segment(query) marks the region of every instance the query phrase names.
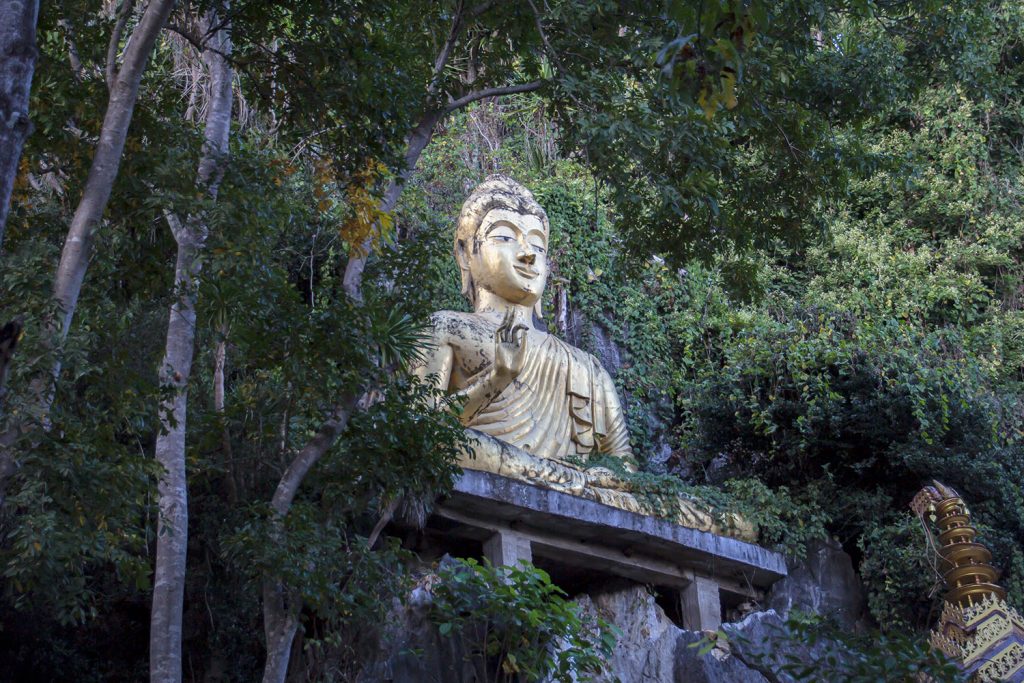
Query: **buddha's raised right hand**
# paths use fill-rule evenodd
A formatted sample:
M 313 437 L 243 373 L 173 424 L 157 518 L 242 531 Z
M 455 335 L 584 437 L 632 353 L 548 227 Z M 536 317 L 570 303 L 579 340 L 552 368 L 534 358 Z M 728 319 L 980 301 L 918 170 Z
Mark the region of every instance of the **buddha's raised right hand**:
M 525 364 L 527 343 L 527 327 L 521 324 L 513 325 L 515 321 L 514 312 L 510 308 L 495 332 L 494 372 L 497 377 L 510 381 L 516 378 L 521 372 Z

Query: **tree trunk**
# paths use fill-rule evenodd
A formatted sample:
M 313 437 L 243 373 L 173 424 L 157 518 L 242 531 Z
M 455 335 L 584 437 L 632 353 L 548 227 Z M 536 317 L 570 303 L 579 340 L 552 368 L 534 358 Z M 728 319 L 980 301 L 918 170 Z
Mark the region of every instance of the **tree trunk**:
M 196 259 L 200 250 L 199 246 L 181 239 L 178 246 L 175 281 L 178 290 L 177 299 L 171 308 L 161 382 L 174 388 L 174 397 L 161 405 L 162 432 L 157 439 L 155 454 L 163 469 L 159 482 L 159 517 L 150 631 L 150 679 L 155 683 L 179 682 L 181 678 L 181 651 L 182 617 L 186 563 L 188 510 L 184 452 L 186 432 L 187 382 L 192 362 L 195 319 L 195 293 L 198 283 L 199 265 Z
M 218 339 L 216 343 L 214 355 L 214 408 L 221 426 L 222 454 L 224 459 L 225 473 L 224 488 L 229 505 L 233 506 L 238 504 L 239 497 L 234 465 L 233 450 L 231 444 L 230 434 L 225 417 L 225 383 L 227 340 L 227 324 L 220 324 L 218 332 Z
M 567 290 L 567 286 L 565 282 L 558 282 L 556 287 L 555 304 L 555 317 L 556 329 L 560 337 L 567 340 L 569 313 Z
M 164 470 L 159 482 L 159 518 L 150 632 L 150 680 L 154 683 L 180 683 L 182 675 L 181 650 L 188 528 L 187 477 L 185 460 L 188 386 L 194 353 L 197 293 L 201 266 L 200 256 L 209 230 L 203 216 L 189 216 L 184 220 L 168 212 L 167 218 L 178 245 L 175 275 L 176 299 L 170 310 L 164 360 L 161 369 L 161 384 L 173 390 L 173 397 L 163 402 L 160 408 L 162 429 L 156 440 L 156 459 Z M 216 196 L 228 147 L 232 102 L 232 69 L 225 56 L 230 53 L 231 45 L 227 27 L 222 27 L 211 34 L 203 59 L 209 70 L 211 86 L 205 129 L 205 141 L 197 175 L 197 186 L 213 200 Z M 217 16 L 211 9 L 203 21 L 208 28 L 219 26 Z
M 484 98 L 537 90 L 542 84 L 541 80 L 509 86 L 482 89 L 470 93 L 444 106 L 437 108 L 437 100 L 441 93 L 444 71 L 465 25 L 466 14 L 464 4 L 459 1 L 447 39 L 436 57 L 431 78 L 426 90 L 425 106 L 426 112 L 409 136 L 404 161 L 404 167 L 397 178 L 389 185 L 381 205 L 381 211 L 388 212 L 393 210 L 406 182 L 413 172 L 422 152 L 431 139 L 438 122 L 446 115 Z M 349 297 L 357 301 L 362 300 L 362 281 L 372 242 L 372 238 L 350 252 L 343 278 L 343 287 Z M 485 2 L 469 11 L 469 17 L 475 19 L 488 11 L 495 3 Z
M 3 416 L 3 404 L 6 391 L 5 387 L 7 374 L 17 345 L 20 340 L 23 324 L 22 319 L 18 318 L 3 325 L 0 329 L 0 416 Z
M 432 137 L 436 126 L 444 113 L 439 110 L 430 110 L 422 118 L 408 138 L 404 163 L 405 167 L 398 177 L 389 184 L 381 204 L 381 211 L 389 212 L 394 209 L 408 179 L 412 174 L 420 156 Z M 354 250 L 350 255 L 343 277 L 343 288 L 350 297 L 356 300 L 362 300 L 362 281 L 371 245 L 369 239 L 356 254 Z
M 408 138 L 403 170 L 389 186 L 381 203 L 381 211 L 388 212 L 393 210 L 423 151 L 432 138 L 437 123 L 446 115 L 481 99 L 511 94 L 535 91 L 544 84 L 541 80 L 511 86 L 485 89 L 468 94 L 451 103 L 442 109 L 429 108 Z M 343 287 L 349 297 L 357 301 L 362 301 L 362 281 L 372 242 L 372 237 L 362 244 L 358 250 L 353 249 L 350 253 L 343 278 Z M 445 64 L 441 59 L 447 54 L 443 50 L 435 69 L 439 70 Z
M 284 520 L 303 480 L 311 469 L 336 441 L 345 429 L 358 400 L 358 393 L 352 392 L 343 395 L 334 407 L 330 416 L 321 426 L 317 433 L 294 458 L 282 476 L 271 501 L 273 533 L 280 539 L 284 533 Z M 286 677 L 293 641 L 298 628 L 301 609 L 301 599 L 276 577 L 268 575 L 263 578 L 263 605 L 267 655 L 262 683 L 283 683 Z
M 285 683 L 292 644 L 298 629 L 301 603 L 277 578 L 265 576 L 263 586 L 265 634 L 268 652 L 262 683 Z M 358 400 L 358 393 L 350 393 L 343 396 L 332 410 L 332 414 L 323 424 L 315 437 L 297 454 L 280 480 L 271 503 L 277 533 L 284 534 L 284 521 L 300 485 L 309 471 L 344 431 Z M 431 82 L 427 89 L 427 111 L 409 135 L 402 173 L 389 184 L 381 204 L 381 211 L 388 212 L 393 210 L 424 149 L 431 140 L 438 122 L 449 112 L 476 99 L 470 97 L 441 109 L 435 108 L 431 102 L 437 96 L 442 74 L 461 31 L 463 20 L 461 6 L 455 17 L 447 41 L 436 58 Z M 343 278 L 343 287 L 348 295 L 355 300 L 362 300 L 362 282 L 371 243 L 367 242 L 351 252 Z M 539 87 L 539 82 L 527 86 L 530 90 Z
M 28 112 L 29 96 L 37 54 L 36 43 L 36 28 L 39 5 L 38 0 L 0 0 L 0 252 L 2 252 L 5 227 L 10 205 L 11 195 L 17 174 L 23 146 L 32 128 Z
M 54 386 L 61 370 L 61 362 L 57 347 L 67 336 L 79 297 L 90 255 L 92 239 L 106 208 L 118 170 L 141 79 L 156 40 L 174 5 L 174 0 L 151 0 L 140 22 L 129 39 L 122 66 L 111 90 L 99 139 L 84 189 L 67 234 L 54 282 L 54 297 L 61 310 L 60 316 L 49 321 L 44 332 L 43 342 L 54 354 L 49 376 L 37 377 L 31 385 L 35 396 L 31 412 L 33 420 L 27 419 L 15 424 L 0 436 L 0 506 L 4 505 L 4 485 L 17 469 L 14 446 L 30 428 L 34 420 L 45 423 L 54 394 Z
M 444 70 L 447 65 L 464 25 L 463 3 L 459 1 L 447 39 L 436 57 L 432 72 L 432 76 L 426 90 L 426 113 L 410 134 L 404 159 L 404 166 L 398 178 L 391 182 L 382 201 L 381 210 L 385 212 L 392 211 L 404 187 L 404 183 L 411 174 L 422 152 L 432 137 L 436 125 L 446 112 L 442 109 L 436 109 L 434 102 L 440 91 Z M 343 277 L 343 287 L 349 297 L 357 301 L 362 301 L 362 281 L 372 241 L 368 240 L 359 249 L 351 249 Z
M 129 39 L 123 62 L 112 87 L 99 139 L 82 196 L 71 222 L 58 267 L 54 288 L 54 295 L 62 311 L 59 325 L 53 326 L 61 341 L 66 337 L 76 308 L 90 254 L 93 237 L 98 228 L 110 196 L 118 171 L 142 76 L 156 40 L 174 5 L 174 0 L 151 0 L 139 24 Z M 60 364 L 59 359 L 55 364 L 53 376 L 59 374 Z
M 301 601 L 278 580 L 268 577 L 263 580 L 262 591 L 263 595 L 264 623 L 267 653 L 262 683 L 284 683 L 287 675 L 293 642 L 299 626 L 299 613 L 301 609 Z

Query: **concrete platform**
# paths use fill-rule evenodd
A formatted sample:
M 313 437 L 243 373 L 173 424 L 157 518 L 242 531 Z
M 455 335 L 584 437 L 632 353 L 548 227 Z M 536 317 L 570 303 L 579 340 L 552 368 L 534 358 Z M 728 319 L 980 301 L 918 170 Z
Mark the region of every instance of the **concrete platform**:
M 513 564 L 521 559 L 568 569 L 577 573 L 611 575 L 676 591 L 679 601 L 679 613 L 686 627 L 695 630 L 713 630 L 722 622 L 723 604 L 761 598 L 766 588 L 787 574 L 783 556 L 756 545 L 680 526 L 665 520 L 632 513 L 581 498 L 482 471 L 466 470 L 449 496 L 439 501 L 427 526 L 436 538 L 467 539 L 480 543 L 484 553 L 494 564 Z

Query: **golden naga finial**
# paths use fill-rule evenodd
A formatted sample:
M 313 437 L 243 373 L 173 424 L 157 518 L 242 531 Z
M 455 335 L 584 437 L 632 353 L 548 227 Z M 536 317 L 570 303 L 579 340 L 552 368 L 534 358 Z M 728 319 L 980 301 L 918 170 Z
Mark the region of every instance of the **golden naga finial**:
M 930 639 L 932 645 L 960 663 L 961 667 L 975 682 L 1005 681 L 1024 682 L 1024 621 L 1016 611 L 1006 603 L 1006 590 L 996 583 L 999 573 L 989 564 L 993 556 L 988 548 L 974 541 L 978 532 L 971 524 L 970 513 L 957 491 L 934 480 L 932 485 L 926 486 L 914 497 L 910 507 L 920 519 L 931 547 L 939 559 L 939 569 L 948 588 L 944 597 L 945 603 L 939 622 Z M 933 523 L 939 532 L 937 545 L 931 529 Z
M 979 603 L 987 597 L 1005 599 L 1007 591 L 997 584 L 998 572 L 989 564 L 992 557 L 988 548 L 974 541 L 978 533 L 971 523 L 970 513 L 959 494 L 954 489 L 934 480 L 932 485 L 924 487 L 915 497 L 910 506 L 921 520 L 934 550 L 940 556 L 942 575 L 948 587 L 944 600 L 962 608 L 969 608 Z M 929 520 L 938 528 L 938 546 L 934 544 L 930 529 Z

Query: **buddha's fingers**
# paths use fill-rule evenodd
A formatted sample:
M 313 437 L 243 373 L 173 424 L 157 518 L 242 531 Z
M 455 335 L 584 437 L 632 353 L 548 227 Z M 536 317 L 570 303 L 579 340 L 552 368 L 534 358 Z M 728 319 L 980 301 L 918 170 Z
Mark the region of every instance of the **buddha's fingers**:
M 528 328 L 524 325 L 519 324 L 510 332 L 510 341 L 514 343 L 517 349 L 517 358 L 522 358 L 524 357 L 528 336 Z
M 514 319 L 514 312 L 511 308 L 506 311 L 502 321 L 495 332 L 495 339 L 496 343 L 507 343 L 511 341 L 511 336 L 510 332 Z

